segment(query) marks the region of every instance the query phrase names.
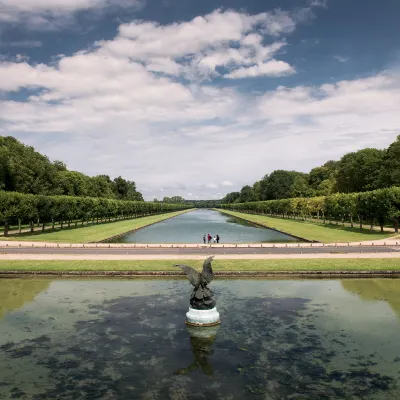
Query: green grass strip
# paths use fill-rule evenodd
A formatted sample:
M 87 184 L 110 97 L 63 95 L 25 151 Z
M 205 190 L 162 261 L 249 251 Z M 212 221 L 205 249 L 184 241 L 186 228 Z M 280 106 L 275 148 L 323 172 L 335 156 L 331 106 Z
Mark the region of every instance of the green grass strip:
M 261 215 L 251 214 L 222 210 L 218 209 L 218 211 L 252 222 L 290 234 L 307 240 L 327 243 L 340 242 L 354 242 L 385 239 L 395 235 L 384 231 L 383 233 L 366 229 L 361 230 L 357 228 L 344 227 L 331 224 L 327 224 L 297 220 L 272 217 Z
M 213 267 L 214 271 L 383 271 L 387 270 L 400 271 L 400 264 L 399 259 L 305 259 L 245 260 L 217 260 L 213 261 Z M 187 264 L 201 270 L 203 260 L 193 260 L 188 259 L 184 260 L 72 260 L 74 261 L 66 260 L 44 261 L 36 260 L 0 260 L 0 271 L 108 271 L 179 271 L 175 264 Z
M 1 240 L 34 241 L 64 243 L 78 243 L 97 242 L 126 232 L 144 227 L 187 212 L 187 210 L 161 214 L 133 219 L 100 224 L 96 225 L 82 226 L 61 229 L 53 231 L 35 232 L 33 234 L 27 233 L 10 236 L 6 238 L 2 237 Z

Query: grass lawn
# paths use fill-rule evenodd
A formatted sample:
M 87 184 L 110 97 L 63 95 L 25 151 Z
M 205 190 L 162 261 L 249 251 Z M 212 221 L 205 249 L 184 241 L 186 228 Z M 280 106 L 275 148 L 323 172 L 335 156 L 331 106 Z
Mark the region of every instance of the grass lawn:
M 256 260 L 215 260 L 213 263 L 213 268 L 215 272 L 222 271 L 365 271 L 400 270 L 400 266 L 399 259 L 325 259 L 321 260 L 315 259 L 294 259 L 262 260 L 258 259 Z M 84 260 L 79 260 L 69 261 L 63 260 L 47 261 L 31 260 L 33 261 L 17 260 L 0 260 L 0 271 L 180 271 L 174 264 L 188 264 L 200 270 L 202 266 L 202 260 L 191 260 L 186 260 Z
M 218 211 L 262 225 L 266 227 L 273 228 L 286 233 L 303 238 L 307 240 L 311 240 L 328 243 L 337 242 L 354 242 L 384 239 L 394 236 L 394 233 L 372 231 L 365 229 L 361 230 L 357 228 L 345 227 L 314 222 L 306 222 L 298 220 L 286 219 L 261 215 L 251 214 L 222 210 L 218 209 Z
M 0 240 L 34 241 L 65 243 L 77 243 L 96 242 L 136 229 L 179 215 L 187 211 L 188 210 L 174 212 L 143 217 L 127 220 L 107 223 L 103 223 L 98 225 L 82 226 L 67 228 L 61 230 L 30 233 L 24 233 L 20 235 L 11 235 L 5 238 L 1 236 Z

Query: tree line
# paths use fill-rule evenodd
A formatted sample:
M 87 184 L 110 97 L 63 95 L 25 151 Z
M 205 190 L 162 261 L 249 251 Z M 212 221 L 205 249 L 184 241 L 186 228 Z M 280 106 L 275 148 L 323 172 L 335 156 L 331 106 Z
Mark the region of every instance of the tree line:
M 230 192 L 222 199 L 222 203 L 239 203 L 268 200 L 273 200 L 298 197 L 305 197 L 328 196 L 335 193 L 353 193 L 369 191 L 396 186 L 400 186 L 400 134 L 395 141 L 385 150 L 369 148 L 346 154 L 338 161 L 329 161 L 322 165 L 311 170 L 308 174 L 296 171 L 276 170 L 253 184 L 244 186 L 240 192 Z
M 164 197 L 161 201 L 156 198 L 153 199 L 153 202 L 160 202 L 170 204 L 184 204 L 192 206 L 194 208 L 215 208 L 221 205 L 221 200 L 187 200 L 180 196 L 174 196 L 170 197 Z
M 386 223 L 393 223 L 396 234 L 399 230 L 400 212 L 400 187 L 391 187 L 393 188 L 380 189 L 372 191 L 356 193 L 338 193 L 327 196 L 309 197 L 310 198 L 302 197 L 274 200 L 239 203 L 223 204 L 221 208 L 235 211 L 259 214 L 265 214 L 285 218 L 300 219 L 305 220 L 313 218 L 317 218 L 325 224 L 327 220 L 341 221 L 343 225 L 347 220 L 353 228 L 356 221 L 362 230 L 364 223 L 369 223 L 371 231 L 376 223 L 378 223 L 382 232 Z
M 46 224 L 51 224 L 53 230 L 57 222 L 62 228 L 65 223 L 70 227 L 71 223 L 79 224 L 97 223 L 107 221 L 133 218 L 160 213 L 176 211 L 190 208 L 190 206 L 182 204 L 172 204 L 99 198 L 68 196 L 51 196 L 27 194 L 12 192 L 0 191 L 0 219 L 4 224 L 4 236 L 8 236 L 9 226 L 18 224 L 20 233 L 22 224 L 29 224 L 31 232 L 33 232 L 36 224 L 40 222 L 42 231 L 45 229 Z
M 142 194 L 137 191 L 135 182 L 124 179 L 120 176 L 112 180 L 108 175 L 99 175 L 91 177 L 79 172 L 68 170 L 65 164 L 60 161 L 51 162 L 47 157 L 35 151 L 33 147 L 25 145 L 12 137 L 0 137 L 0 190 L 39 195 L 55 195 L 99 197 L 113 199 L 143 201 Z

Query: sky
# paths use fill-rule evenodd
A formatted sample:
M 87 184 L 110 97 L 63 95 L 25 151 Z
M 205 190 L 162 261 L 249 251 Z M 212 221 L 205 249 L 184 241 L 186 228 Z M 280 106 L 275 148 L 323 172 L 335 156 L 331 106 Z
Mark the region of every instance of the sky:
M 168 196 L 182 196 L 187 199 L 218 199 L 260 179 L 278 168 L 305 172 L 332 159 L 338 159 L 346 153 L 367 147 L 386 148 L 400 132 L 400 0 L 218 0 L 0 0 L 0 136 L 13 136 L 54 160 L 64 161 L 69 168 L 92 176 L 102 174 L 134 180 L 146 200 Z

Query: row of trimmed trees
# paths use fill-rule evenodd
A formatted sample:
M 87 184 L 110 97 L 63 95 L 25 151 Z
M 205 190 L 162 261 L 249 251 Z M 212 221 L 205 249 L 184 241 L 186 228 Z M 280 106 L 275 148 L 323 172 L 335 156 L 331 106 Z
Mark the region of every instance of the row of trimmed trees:
M 32 233 L 36 224 L 41 224 L 41 230 L 45 229 L 46 224 L 51 224 L 54 229 L 56 223 L 60 223 L 61 229 L 65 223 L 70 227 L 71 223 L 79 224 L 101 222 L 122 219 L 126 219 L 161 213 L 181 210 L 190 208 L 190 206 L 183 204 L 177 204 L 155 203 L 138 201 L 118 200 L 102 198 L 64 196 L 52 196 L 25 194 L 14 192 L 10 192 L 0 191 L 0 220 L 4 225 L 4 236 L 8 236 L 9 226 L 18 224 L 20 233 L 22 224 L 29 224 Z
M 399 222 L 400 218 L 400 187 L 390 188 L 377 190 L 366 192 L 345 194 L 341 193 L 325 196 L 306 198 L 292 198 L 277 200 L 261 201 L 241 203 L 223 204 L 220 208 L 229 210 L 249 213 L 273 215 L 284 218 L 303 219 L 303 220 L 317 218 L 326 224 L 326 220 L 333 221 L 349 222 L 353 228 L 355 220 L 362 229 L 364 223 L 369 223 L 371 231 L 375 223 L 378 223 L 382 231 L 386 223 L 393 223 L 396 233 L 398 233 Z

